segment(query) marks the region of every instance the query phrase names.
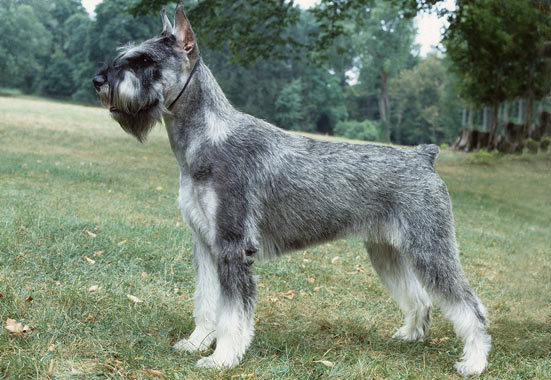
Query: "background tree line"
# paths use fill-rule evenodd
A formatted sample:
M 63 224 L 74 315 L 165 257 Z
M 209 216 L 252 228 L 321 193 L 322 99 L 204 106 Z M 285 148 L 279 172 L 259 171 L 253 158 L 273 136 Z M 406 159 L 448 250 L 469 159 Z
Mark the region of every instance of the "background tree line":
M 456 10 L 447 14 L 450 24 L 443 41 L 447 53 L 420 58 L 414 42 L 416 31 L 412 17 L 419 10 L 432 8 L 440 0 L 323 0 L 312 10 L 302 10 L 289 1 L 202 0 L 189 2 L 188 13 L 197 35 L 203 56 L 232 103 L 241 110 L 273 122 L 286 129 L 338 135 L 351 138 L 409 144 L 428 142 L 441 143 L 454 141 L 461 126 L 480 122 L 495 131 L 499 115 L 514 113 L 514 108 L 502 106 L 523 99 L 525 118 L 532 118 L 534 106 L 549 93 L 549 75 L 541 46 L 550 36 L 550 8 L 546 2 L 523 0 L 458 0 Z M 97 102 L 90 79 L 101 65 L 114 57 L 118 48 L 130 41 L 138 42 L 161 32 L 158 11 L 163 5 L 172 10 L 173 2 L 166 0 L 105 0 L 97 6 L 94 19 L 90 17 L 79 0 L 0 0 L 0 87 L 19 89 L 23 92 L 90 103 Z M 492 107 L 492 117 L 480 110 Z

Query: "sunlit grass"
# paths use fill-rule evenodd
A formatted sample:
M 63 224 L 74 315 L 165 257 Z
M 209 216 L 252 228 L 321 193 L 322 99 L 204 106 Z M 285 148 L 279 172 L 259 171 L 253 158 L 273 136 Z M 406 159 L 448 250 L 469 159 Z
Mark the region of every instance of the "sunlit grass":
M 433 326 L 425 343 L 402 343 L 389 338 L 401 322 L 400 313 L 376 277 L 361 243 L 354 239 L 337 241 L 290 255 L 280 260 L 258 264 L 259 292 L 255 338 L 241 365 L 221 373 L 194 368 L 198 355 L 174 354 L 169 344 L 189 333 L 193 327 L 192 314 L 193 274 L 190 233 L 181 221 L 176 203 L 178 169 L 162 127 L 157 127 L 144 146 L 128 136 L 108 117 L 106 110 L 27 98 L 0 96 L 0 321 L 13 317 L 34 329 L 28 337 L 16 337 L 0 331 L 0 379 L 31 379 L 148 378 L 147 369 L 157 369 L 170 379 L 230 378 L 242 374 L 268 379 L 306 379 L 329 378 L 354 379 L 459 379 L 452 368 L 462 349 L 448 322 L 436 311 Z M 443 151 L 436 167 L 448 185 L 453 201 L 463 265 L 474 288 L 488 307 L 494 346 L 485 379 L 551 379 L 551 155 L 497 157 L 487 165 L 472 164 L 469 155 Z M 126 295 L 138 296 L 144 303 L 134 303 Z M 101 287 L 95 293 L 87 290 L 95 284 Z M 84 255 L 96 261 L 92 266 L 84 260 Z M 330 369 L 320 359 L 335 363 Z M 283 296 L 293 289 L 292 300 Z M 97 235 L 94 239 L 84 232 L 88 230 Z

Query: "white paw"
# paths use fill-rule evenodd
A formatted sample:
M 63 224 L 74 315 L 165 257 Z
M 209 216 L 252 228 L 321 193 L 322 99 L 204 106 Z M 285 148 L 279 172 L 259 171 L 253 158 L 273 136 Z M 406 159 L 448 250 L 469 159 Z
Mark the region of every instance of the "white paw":
M 182 339 L 172 346 L 175 351 L 182 352 L 182 351 L 189 352 L 195 352 L 200 350 L 199 346 L 196 345 L 191 343 L 190 341 L 186 339 Z
M 209 348 L 215 338 L 215 332 L 208 329 L 200 328 L 196 328 L 193 332 L 188 339 L 183 339 L 176 343 L 173 347 L 174 350 L 179 351 L 192 352 L 203 351 Z
M 212 368 L 221 370 L 222 369 L 226 369 L 231 368 L 238 364 L 239 361 L 237 359 L 231 360 L 233 359 L 223 359 L 217 358 L 215 354 L 201 359 L 196 363 L 197 367 L 204 368 Z
M 459 374 L 465 376 L 474 375 L 478 375 L 482 373 L 486 366 L 486 360 L 464 360 L 466 361 L 456 362 L 455 364 L 455 368 Z
M 407 326 L 403 326 L 395 332 L 392 337 L 392 338 L 406 341 L 411 342 L 419 341 L 423 341 L 424 337 L 423 329 L 419 328 L 410 328 Z

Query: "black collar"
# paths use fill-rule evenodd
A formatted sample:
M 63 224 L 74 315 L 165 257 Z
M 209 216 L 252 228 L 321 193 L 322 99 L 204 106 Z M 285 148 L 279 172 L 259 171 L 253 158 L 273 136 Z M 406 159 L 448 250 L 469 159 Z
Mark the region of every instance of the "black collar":
M 174 101 L 169 105 L 167 109 L 170 110 L 170 108 L 174 105 L 184 92 L 188 85 L 192 77 L 196 71 L 198 67 L 201 60 L 201 56 L 199 54 L 199 56 L 193 67 L 191 72 L 184 85 L 184 86 Z

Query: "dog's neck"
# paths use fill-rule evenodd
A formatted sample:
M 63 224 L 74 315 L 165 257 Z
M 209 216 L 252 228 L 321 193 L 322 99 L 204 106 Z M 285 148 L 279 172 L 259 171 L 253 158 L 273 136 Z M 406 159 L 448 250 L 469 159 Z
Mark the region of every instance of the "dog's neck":
M 237 112 L 229 102 L 207 66 L 201 62 L 185 91 L 174 105 L 169 113 L 165 113 L 163 116 L 171 147 L 181 167 L 188 166 L 193 158 L 193 153 L 202 143 L 218 143 L 226 138 L 233 125 L 227 121 L 234 118 Z

